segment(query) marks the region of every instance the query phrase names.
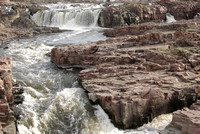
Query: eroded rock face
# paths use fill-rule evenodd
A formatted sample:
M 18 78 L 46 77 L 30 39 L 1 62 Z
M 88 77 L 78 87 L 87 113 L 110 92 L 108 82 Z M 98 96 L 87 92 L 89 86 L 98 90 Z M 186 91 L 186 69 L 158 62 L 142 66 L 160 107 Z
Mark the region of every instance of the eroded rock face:
M 105 8 L 101 13 L 99 19 L 99 25 L 103 27 L 111 27 L 120 26 L 124 26 L 132 24 L 132 23 L 137 24 L 141 22 L 146 22 L 152 20 L 160 20 L 160 21 L 165 19 L 165 15 L 167 11 L 167 8 L 163 7 L 165 6 L 155 5 L 151 6 L 142 4 L 128 4 L 128 5 L 116 7 L 113 6 Z
M 199 12 L 200 14 L 200 4 L 198 1 L 188 0 L 163 0 L 159 1 L 147 1 L 140 1 L 136 4 L 132 4 L 135 2 L 128 2 L 122 6 L 115 7 L 113 6 L 109 6 L 104 9 L 103 10 L 100 15 L 99 20 L 99 25 L 103 27 L 107 27 L 126 26 L 131 24 L 135 24 L 152 21 L 159 22 L 165 21 L 166 17 L 166 13 L 170 13 L 174 16 L 176 20 L 187 19 L 193 19 Z
M 162 133 L 166 134 L 169 133 L 173 133 L 175 130 L 177 134 L 191 134 L 189 133 L 195 134 L 199 134 L 200 132 L 200 102 L 199 100 L 191 106 L 189 110 L 189 108 L 184 108 L 183 110 L 179 110 L 173 113 L 173 119 L 170 125 L 167 126 L 166 131 L 165 129 Z
M 62 31 L 58 29 L 60 28 L 54 28 L 42 27 L 38 26 L 31 20 L 29 15 L 26 12 L 26 5 L 22 5 L 14 3 L 11 3 L 5 6 L 1 6 L 4 7 L 9 6 L 13 6 L 13 10 L 14 14 L 1 14 L 1 8 L 0 11 L 0 45 L 4 42 L 10 39 L 17 38 L 25 38 L 32 37 L 35 35 L 45 33 L 60 32 Z M 32 13 L 33 13 L 39 10 L 42 10 L 47 9 L 42 7 L 36 6 L 27 5 L 30 9 Z
M 87 68 L 79 73 L 79 79 L 83 87 L 87 92 L 91 102 L 100 104 L 104 110 L 108 113 L 111 119 L 116 126 L 123 129 L 130 128 L 135 128 L 144 124 L 160 114 L 171 112 L 184 107 L 188 107 L 197 100 L 198 96 L 197 90 L 199 87 L 199 79 L 198 73 L 193 69 L 199 66 L 198 63 L 191 67 L 191 59 L 198 53 L 200 37 L 197 32 L 188 32 L 184 30 L 175 30 L 180 28 L 181 24 L 176 23 L 172 24 L 162 24 L 161 22 L 160 27 L 165 28 L 172 27 L 170 31 L 161 30 L 157 32 L 147 28 L 143 34 L 139 35 L 134 35 L 134 34 L 112 38 L 105 41 L 100 41 L 96 43 L 81 45 L 75 45 L 59 47 L 52 49 L 51 57 L 53 62 L 60 67 L 66 68 L 77 67 Z M 187 43 L 192 43 L 193 47 L 182 44 L 176 40 L 180 38 L 187 38 L 191 39 Z M 153 25 L 145 27 L 152 27 L 156 29 L 158 27 L 153 24 Z M 193 24 L 188 21 L 188 26 Z
M 12 62 L 11 58 L 4 56 L 0 56 L 0 133 L 3 132 L 7 133 L 8 132 L 14 134 L 16 133 L 16 129 L 14 119 L 13 113 L 11 109 L 10 110 L 10 105 L 13 105 L 14 102 L 12 90 Z M 12 127 L 12 129 L 10 129 L 9 125 L 13 126 Z M 13 124 L 15 125 L 12 125 Z
M 169 13 L 173 15 L 175 18 L 176 19 L 180 20 L 181 19 L 193 19 L 196 14 L 199 13 L 200 13 L 200 3 L 196 1 L 192 1 L 188 0 L 184 1 L 185 0 L 170 1 L 166 1 L 164 0 L 159 3 L 159 4 L 167 8 Z

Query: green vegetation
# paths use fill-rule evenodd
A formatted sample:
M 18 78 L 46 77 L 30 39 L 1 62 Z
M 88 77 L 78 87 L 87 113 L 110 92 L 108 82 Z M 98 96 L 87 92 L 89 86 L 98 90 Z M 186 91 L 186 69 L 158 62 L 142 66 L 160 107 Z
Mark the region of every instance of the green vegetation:
M 178 47 L 174 49 L 174 53 L 178 55 L 180 58 L 184 58 L 188 59 L 188 57 L 186 53 L 188 51 L 186 49 L 179 47 Z

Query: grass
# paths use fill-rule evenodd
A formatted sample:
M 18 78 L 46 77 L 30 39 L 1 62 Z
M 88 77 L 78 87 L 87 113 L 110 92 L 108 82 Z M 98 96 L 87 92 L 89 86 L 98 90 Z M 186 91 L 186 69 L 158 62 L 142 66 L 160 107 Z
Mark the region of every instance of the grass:
M 180 58 L 184 58 L 188 59 L 188 57 L 186 53 L 187 50 L 184 49 L 180 47 L 178 47 L 174 49 L 174 53 L 178 55 Z

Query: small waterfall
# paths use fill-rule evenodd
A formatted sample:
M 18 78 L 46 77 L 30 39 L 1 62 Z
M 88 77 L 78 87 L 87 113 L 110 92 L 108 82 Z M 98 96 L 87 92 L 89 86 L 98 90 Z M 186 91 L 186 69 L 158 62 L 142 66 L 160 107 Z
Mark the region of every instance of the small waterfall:
M 174 16 L 169 13 L 166 13 L 166 23 L 169 23 L 176 22 L 175 18 L 174 17 Z
M 42 11 L 38 11 L 37 13 L 32 16 L 32 19 L 36 24 L 41 26 L 58 27 L 62 29 L 76 28 L 79 27 L 93 27 L 97 26 L 98 17 L 101 11 L 102 6 L 99 5 L 97 6 L 86 4 L 83 5 L 79 4 L 74 5 L 70 4 L 55 4 L 51 5 L 47 5 L 47 7 L 50 9 L 48 10 Z

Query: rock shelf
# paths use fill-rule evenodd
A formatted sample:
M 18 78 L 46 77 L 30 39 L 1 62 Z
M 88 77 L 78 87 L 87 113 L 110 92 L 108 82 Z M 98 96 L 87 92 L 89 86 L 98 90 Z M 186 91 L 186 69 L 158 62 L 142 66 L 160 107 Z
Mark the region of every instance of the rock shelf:
M 116 37 L 107 40 L 85 45 L 74 45 L 58 47 L 52 49 L 51 58 L 54 63 L 60 67 L 64 68 L 79 67 L 83 68 L 79 75 L 79 79 L 83 87 L 86 91 L 91 102 L 96 103 L 101 105 L 103 109 L 107 112 L 112 121 L 117 127 L 125 129 L 138 127 L 150 121 L 155 117 L 161 114 L 172 112 L 176 110 L 191 106 L 198 98 L 198 93 L 196 92 L 199 87 L 199 75 L 198 71 L 199 65 L 199 48 L 200 38 L 199 31 L 192 30 L 192 27 L 198 27 L 199 23 L 192 21 L 183 21 L 185 22 L 180 22 L 168 24 L 160 23 L 158 27 L 155 23 L 148 23 L 146 26 L 146 31 L 139 35 L 135 35 L 133 30 L 132 34 L 127 35 L 126 32 L 129 33 L 128 29 L 134 29 L 134 27 L 144 27 L 145 24 L 129 26 L 129 27 L 115 29 L 104 32 Z M 118 33 L 122 30 L 123 32 L 119 37 Z M 191 31 L 187 30 L 187 26 L 191 28 Z

